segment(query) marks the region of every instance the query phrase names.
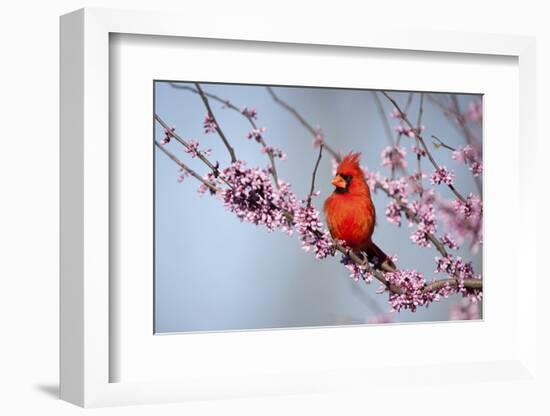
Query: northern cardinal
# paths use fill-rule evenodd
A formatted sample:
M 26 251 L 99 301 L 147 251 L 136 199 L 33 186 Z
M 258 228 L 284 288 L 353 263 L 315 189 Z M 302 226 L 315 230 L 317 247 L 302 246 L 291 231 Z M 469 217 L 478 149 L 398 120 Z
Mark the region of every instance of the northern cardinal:
M 335 187 L 334 192 L 325 200 L 324 211 L 328 227 L 333 238 L 344 241 L 353 251 L 359 254 L 364 252 L 375 267 L 387 270 L 395 270 L 395 266 L 392 260 L 372 241 L 372 237 L 376 222 L 375 208 L 371 198 L 370 190 L 365 178 L 364 173 L 359 164 L 360 153 L 349 153 L 340 163 L 332 183 Z

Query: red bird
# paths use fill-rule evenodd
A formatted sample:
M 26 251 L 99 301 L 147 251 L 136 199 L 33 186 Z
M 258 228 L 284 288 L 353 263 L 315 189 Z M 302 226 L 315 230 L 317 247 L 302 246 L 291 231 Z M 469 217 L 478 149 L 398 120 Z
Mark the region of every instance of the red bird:
M 349 153 L 340 163 L 337 169 L 336 175 L 332 181 L 335 189 L 331 196 L 325 201 L 324 212 L 330 232 L 333 238 L 344 241 L 352 250 L 359 254 L 364 252 L 375 266 L 380 268 L 384 265 L 395 270 L 395 266 L 390 258 L 372 241 L 372 237 L 376 222 L 375 208 L 371 198 L 370 190 L 365 178 L 364 173 L 359 164 L 360 153 Z

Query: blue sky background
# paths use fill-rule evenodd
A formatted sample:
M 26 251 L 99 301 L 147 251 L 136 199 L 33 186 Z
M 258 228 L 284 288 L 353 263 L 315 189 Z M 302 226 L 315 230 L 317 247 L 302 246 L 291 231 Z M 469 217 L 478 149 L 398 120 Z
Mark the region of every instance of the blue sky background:
M 219 200 L 197 194 L 198 182 L 191 177 L 178 184 L 178 167 L 161 152 L 155 148 L 155 332 L 174 332 L 293 327 L 366 323 L 370 317 L 388 310 L 387 294 L 376 294 L 379 283 L 354 282 L 339 261 L 339 256 L 320 261 L 311 254 L 301 250 L 298 238 L 241 222 L 223 208 Z M 276 93 L 296 108 L 313 126 L 322 126 L 327 142 L 344 152 L 361 151 L 363 162 L 370 169 L 388 173 L 380 165 L 380 153 L 387 143 L 384 127 L 371 91 L 361 90 L 274 87 Z M 281 179 L 291 182 L 297 195 L 302 198 L 307 195 L 317 154 L 312 147 L 312 137 L 287 111 L 275 104 L 263 86 L 205 84 L 203 90 L 227 99 L 239 107 L 255 107 L 258 112 L 258 125 L 267 127 L 265 138 L 269 145 L 282 148 L 287 155 L 286 161 L 278 161 L 278 172 Z M 222 167 L 228 165 L 229 157 L 217 134 L 204 135 L 202 123 L 206 112 L 200 97 L 191 92 L 175 89 L 165 82 L 155 82 L 155 111 L 184 138 L 200 140 L 202 148 L 213 148 L 212 160 L 219 160 Z M 419 270 L 429 278 L 433 277 L 435 249 L 421 249 L 410 242 L 408 225 L 398 228 L 385 220 L 384 212 L 388 199 L 378 192 L 373 197 L 378 214 L 374 240 L 389 254 L 398 254 L 400 267 Z M 246 160 L 249 166 L 267 166 L 267 157 L 261 153 L 259 143 L 245 139 L 250 127 L 246 119 L 234 111 L 221 108 L 221 104 L 211 101 L 213 111 L 239 158 Z M 464 138 L 450 123 L 438 108 L 425 99 L 423 121 L 426 139 L 435 134 L 453 147 L 464 146 Z M 454 296 L 413 313 L 405 310 L 392 316 L 395 322 L 448 320 L 449 305 L 461 299 Z M 448 150 L 434 148 L 433 153 L 440 164 L 456 171 L 455 184 L 463 195 L 478 191 L 468 170 L 452 160 Z M 330 158 L 325 151 L 317 177 L 317 188 L 321 193 L 314 203 L 319 210 L 332 191 Z M 202 175 L 208 172 L 200 161 L 188 157 L 173 140 L 166 147 Z M 477 272 L 481 272 L 481 252 L 473 257 L 466 248 L 458 253 L 466 260 L 472 260 Z M 411 170 L 417 165 L 410 149 L 412 139 L 402 138 Z M 409 113 L 416 121 L 420 95 L 416 93 Z M 459 95 L 462 109 L 481 96 Z M 392 96 L 404 107 L 408 94 L 392 92 Z M 155 138 L 160 141 L 164 135 L 158 123 L 155 127 Z M 393 110 L 391 104 L 381 97 L 387 115 Z M 449 198 L 453 198 L 448 189 L 441 187 L 437 191 Z M 424 172 L 432 172 L 424 161 Z M 479 125 L 473 130 L 482 135 Z M 434 94 L 442 102 L 445 97 Z

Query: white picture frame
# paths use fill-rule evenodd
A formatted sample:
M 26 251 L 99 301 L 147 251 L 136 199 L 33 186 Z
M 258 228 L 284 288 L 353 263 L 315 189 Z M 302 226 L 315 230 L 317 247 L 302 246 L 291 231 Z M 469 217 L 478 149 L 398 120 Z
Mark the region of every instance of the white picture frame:
M 235 32 L 230 23 L 222 21 L 208 27 L 188 20 L 182 25 L 183 17 L 174 14 L 100 9 L 83 9 L 61 17 L 61 371 L 61 398 L 81 406 L 99 406 L 188 400 L 197 398 L 236 397 L 271 394 L 333 391 L 364 383 L 388 387 L 394 378 L 402 378 L 411 385 L 419 378 L 422 384 L 428 380 L 447 381 L 440 373 L 452 372 L 454 378 L 466 378 L 466 374 L 485 374 L 479 380 L 525 380 L 535 376 L 536 326 L 533 318 L 536 313 L 536 268 L 533 260 L 536 220 L 533 215 L 527 215 L 535 193 L 530 182 L 535 156 L 535 43 L 533 38 L 499 35 L 457 33 L 407 32 L 389 27 L 385 30 L 369 29 L 328 35 L 322 28 L 305 32 L 290 29 L 283 32 L 268 22 L 243 34 Z M 320 373 L 315 371 L 294 373 L 282 360 L 280 373 L 248 374 L 246 368 L 210 369 L 200 378 L 198 370 L 191 376 L 172 381 L 168 378 L 151 376 L 147 381 L 113 381 L 113 367 L 121 358 L 111 346 L 119 328 L 111 321 L 118 306 L 112 294 L 116 289 L 109 280 L 112 264 L 109 247 L 112 219 L 110 215 L 110 171 L 116 168 L 109 156 L 109 36 L 116 33 L 179 38 L 202 38 L 254 42 L 276 42 L 281 44 L 320 45 L 391 50 L 424 51 L 448 54 L 495 55 L 517 58 L 519 93 L 518 133 L 514 133 L 519 150 L 518 159 L 519 187 L 514 189 L 518 196 L 517 213 L 521 219 L 517 232 L 519 247 L 507 278 L 517 277 L 516 264 L 522 263 L 522 283 L 506 296 L 514 296 L 515 308 L 511 317 L 521 323 L 512 333 L 513 344 L 495 355 L 495 360 L 447 360 L 436 357 L 434 361 L 406 360 L 393 367 L 384 362 L 378 367 L 371 362 L 354 368 L 347 362 Z M 314 341 L 322 344 L 330 337 L 343 336 L 328 329 L 323 332 L 264 332 L 262 336 L 276 338 L 295 337 L 305 343 Z M 251 339 L 244 333 L 232 333 L 215 342 L 231 342 L 234 347 Z M 387 336 L 415 336 L 415 326 L 400 326 Z M 430 325 L 423 325 L 421 331 L 429 337 Z M 463 331 L 482 331 L 482 327 L 469 327 Z

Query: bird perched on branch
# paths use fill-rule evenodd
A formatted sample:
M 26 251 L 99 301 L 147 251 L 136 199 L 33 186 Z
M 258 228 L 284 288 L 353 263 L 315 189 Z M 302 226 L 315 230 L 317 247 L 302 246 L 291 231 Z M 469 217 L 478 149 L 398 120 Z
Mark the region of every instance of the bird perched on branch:
M 372 241 L 372 237 L 376 222 L 375 208 L 371 198 L 370 190 L 365 178 L 364 173 L 359 164 L 360 153 L 350 153 L 339 164 L 332 183 L 335 187 L 334 192 L 325 200 L 324 211 L 328 227 L 333 238 L 344 241 L 348 247 L 361 256 L 365 253 L 368 259 L 376 268 L 388 271 L 396 269 L 392 260 Z

